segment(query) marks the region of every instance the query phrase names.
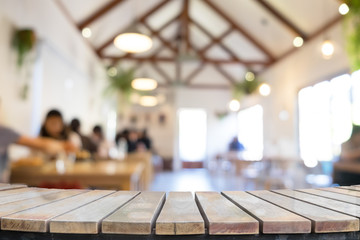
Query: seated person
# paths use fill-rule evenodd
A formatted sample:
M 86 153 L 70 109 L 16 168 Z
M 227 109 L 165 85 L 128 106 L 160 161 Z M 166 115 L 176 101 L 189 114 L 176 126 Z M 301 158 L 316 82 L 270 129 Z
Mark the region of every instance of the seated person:
M 77 141 L 79 149 L 82 149 L 87 151 L 91 153 L 96 153 L 97 149 L 96 144 L 93 142 L 91 138 L 86 136 L 81 133 L 81 124 L 79 120 L 80 119 L 75 118 L 71 121 L 70 126 L 70 139 L 73 139 L 73 141 Z
M 352 133 L 350 139 L 342 144 L 341 149 L 340 161 L 349 162 L 359 162 L 360 164 L 360 126 L 358 125 L 353 125 L 353 128 Z
M 68 131 L 67 131 L 63 120 L 62 115 L 58 110 L 54 109 L 48 112 L 46 116 L 43 124 L 41 128 L 39 136 L 41 137 L 45 137 L 54 139 L 59 140 L 67 140 L 69 139 L 69 135 Z
M 240 143 L 237 137 L 234 137 L 230 144 L 229 145 L 229 151 L 241 151 L 245 150 L 245 148 L 242 143 Z
M 9 145 L 14 143 L 17 144 L 29 147 L 43 151 L 50 154 L 56 154 L 60 152 L 64 152 L 65 151 L 70 152 L 74 151 L 74 147 L 70 144 L 63 141 L 60 141 L 49 138 L 45 138 L 41 137 L 35 138 L 25 136 L 18 133 L 10 129 L 0 125 L 0 182 L 6 181 L 5 176 L 2 176 L 8 165 L 7 149 Z

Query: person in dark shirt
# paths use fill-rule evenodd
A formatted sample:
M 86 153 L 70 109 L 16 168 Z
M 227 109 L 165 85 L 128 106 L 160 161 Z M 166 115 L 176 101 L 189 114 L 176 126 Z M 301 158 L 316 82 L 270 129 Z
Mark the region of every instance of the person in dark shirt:
M 245 148 L 242 143 L 240 143 L 237 137 L 234 137 L 230 144 L 229 145 L 229 151 L 241 151 L 245 150 Z
M 147 130 L 145 128 L 143 131 L 139 133 L 139 137 L 138 142 L 139 144 L 143 144 L 145 147 L 147 151 L 151 150 L 152 144 L 151 140 L 148 136 L 147 134 Z
M 89 151 L 91 153 L 96 153 L 97 149 L 97 147 L 95 143 L 93 142 L 91 138 L 86 136 L 82 134 L 80 130 L 81 128 L 81 124 L 79 119 L 75 118 L 71 121 L 70 126 L 70 130 L 75 133 L 80 137 L 82 149 Z

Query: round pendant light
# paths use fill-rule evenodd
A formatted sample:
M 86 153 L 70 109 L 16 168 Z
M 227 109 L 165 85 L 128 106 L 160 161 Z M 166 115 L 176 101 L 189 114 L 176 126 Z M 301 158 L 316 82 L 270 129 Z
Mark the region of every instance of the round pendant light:
M 141 96 L 139 100 L 139 104 L 142 106 L 147 107 L 153 107 L 157 105 L 158 103 L 158 99 L 154 96 Z
M 332 42 L 328 40 L 326 40 L 322 43 L 321 50 L 322 54 L 324 59 L 329 59 L 333 56 L 334 52 L 334 46 Z
M 134 89 L 142 91 L 150 91 L 156 89 L 156 88 L 158 84 L 156 80 L 149 78 L 137 78 L 132 81 L 131 85 Z
M 147 51 L 151 48 L 153 43 L 151 38 L 143 34 L 139 33 L 132 32 L 130 33 L 124 33 L 117 36 L 114 40 L 114 45 L 119 49 L 125 52 L 134 53 L 138 53 Z

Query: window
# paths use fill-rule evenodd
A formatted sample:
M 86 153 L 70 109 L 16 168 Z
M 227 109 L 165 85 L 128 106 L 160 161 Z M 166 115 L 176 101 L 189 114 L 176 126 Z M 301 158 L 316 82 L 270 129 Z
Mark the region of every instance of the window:
M 179 125 L 179 149 L 180 159 L 183 161 L 203 161 L 206 155 L 207 119 L 206 111 L 202 109 L 180 109 L 178 113 Z
M 352 129 L 352 122 L 356 123 L 360 123 L 360 111 L 359 113 L 360 101 L 359 97 L 360 91 L 360 73 L 354 73 L 351 77 L 347 74 L 335 78 L 329 81 L 324 81 L 312 86 L 301 89 L 298 94 L 299 114 L 299 133 L 300 155 L 307 167 L 315 167 L 319 161 L 330 161 L 340 154 L 341 148 L 341 144 L 349 139 Z
M 245 149 L 243 153 L 243 158 L 246 160 L 261 160 L 263 156 L 263 108 L 259 104 L 254 106 L 243 110 L 238 113 L 238 122 L 239 126 L 238 137 L 239 141 L 244 145 Z

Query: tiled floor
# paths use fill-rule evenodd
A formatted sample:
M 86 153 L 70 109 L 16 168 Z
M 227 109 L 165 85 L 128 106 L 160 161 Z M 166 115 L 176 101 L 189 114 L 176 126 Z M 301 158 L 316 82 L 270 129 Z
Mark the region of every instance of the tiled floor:
M 275 189 L 286 188 L 296 188 L 325 187 L 331 185 L 331 178 L 328 176 L 320 174 L 312 174 L 311 171 L 301 167 L 296 166 L 287 170 L 286 172 L 273 170 L 269 171 L 256 169 L 260 166 L 255 165 L 254 167 L 247 168 L 240 173 L 236 173 L 233 170 L 220 168 L 212 171 L 205 169 L 183 169 L 179 171 L 171 172 L 164 172 L 156 173 L 150 190 L 155 191 L 189 191 L 193 192 L 198 191 L 220 191 L 243 190 Z

